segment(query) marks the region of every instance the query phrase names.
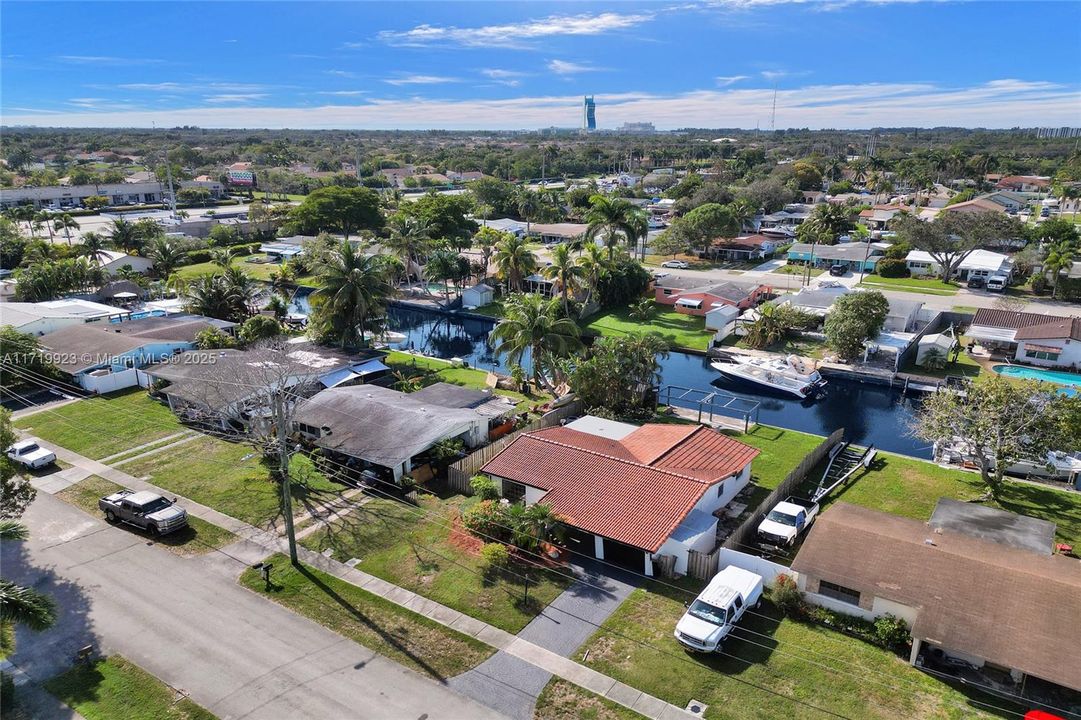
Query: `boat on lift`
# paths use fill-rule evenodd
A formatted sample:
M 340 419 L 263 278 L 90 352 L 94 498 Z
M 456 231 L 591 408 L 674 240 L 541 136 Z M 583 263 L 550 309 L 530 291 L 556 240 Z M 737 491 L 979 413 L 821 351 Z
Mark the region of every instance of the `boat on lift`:
M 795 355 L 790 355 L 783 359 L 763 357 L 736 356 L 726 361 L 712 362 L 711 366 L 727 377 L 741 380 L 791 395 L 801 399 L 815 396 L 826 384 L 820 373 L 803 358 Z

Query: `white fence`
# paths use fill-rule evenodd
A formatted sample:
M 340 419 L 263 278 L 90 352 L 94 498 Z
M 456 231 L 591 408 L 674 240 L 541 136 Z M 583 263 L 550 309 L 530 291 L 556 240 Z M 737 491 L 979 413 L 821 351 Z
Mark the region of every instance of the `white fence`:
M 798 573 L 794 573 L 789 567 L 753 555 L 723 547 L 719 549 L 718 570 L 731 565 L 757 574 L 762 577 L 765 585 L 772 585 L 778 575 L 783 574 L 791 576 L 794 580 L 798 578 Z
M 80 383 L 85 390 L 99 395 L 137 386 L 148 387 L 150 382 L 149 376 L 134 367 L 122 371 L 98 374 L 86 374 L 80 377 Z

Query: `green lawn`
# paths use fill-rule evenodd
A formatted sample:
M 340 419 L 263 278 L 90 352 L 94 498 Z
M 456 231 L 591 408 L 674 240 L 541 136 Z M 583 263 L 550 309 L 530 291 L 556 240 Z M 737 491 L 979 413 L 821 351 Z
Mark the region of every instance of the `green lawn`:
M 806 274 L 806 267 L 798 264 L 786 264 L 770 271 L 771 273 L 789 275 L 797 275 L 802 276 Z M 826 268 L 810 268 L 810 277 L 816 277 L 826 272 Z
M 770 490 L 776 488 L 781 482 L 803 459 L 810 452 L 825 439 L 818 436 L 770 426 L 758 425 L 748 433 L 731 434 L 737 439 L 760 450 L 760 454 L 752 461 L 752 478 L 755 483 Z
M 293 567 L 286 556 L 279 554 L 267 559 L 272 565 L 272 588 L 268 591 L 259 571 L 248 568 L 238 580 L 243 586 L 405 666 L 441 681 L 459 674 L 479 664 L 494 652 L 487 645 L 321 571 L 307 566 Z
M 441 381 L 481 390 L 487 389 L 487 371 L 453 366 L 448 361 L 436 358 L 430 358 L 397 351 L 390 351 L 385 359 L 385 363 L 394 371 L 403 373 L 406 377 L 410 377 L 430 372 L 435 374 L 435 381 Z M 514 399 L 518 404 L 519 411 L 525 411 L 535 405 L 544 403 L 551 399 L 549 395 L 542 393 L 525 394 L 509 390 L 497 389 L 493 393 Z
M 750 717 L 759 720 L 824 717 L 819 711 L 794 704 L 792 697 L 850 718 L 894 720 L 990 717 L 968 703 L 965 695 L 912 667 L 904 659 L 862 641 L 830 630 L 785 619 L 768 604 L 740 621 L 740 628 L 766 636 L 739 632 L 725 642 L 723 654 L 701 655 L 685 653 L 671 633 L 691 596 L 659 584 L 635 590 L 576 656 L 580 662 L 682 708 L 693 698 L 709 705 L 705 718 L 734 720 Z
M 154 484 L 256 526 L 265 526 L 279 518 L 279 491 L 268 470 L 260 461 L 260 454 L 249 445 L 224 441 L 209 437 L 205 437 L 124 465 L 125 472 L 138 477 L 146 477 Z M 328 480 L 316 471 L 308 457 L 298 454 L 293 457 L 291 466 L 294 515 L 300 515 L 309 507 L 322 504 L 339 495 L 344 488 Z
M 89 720 L 215 720 L 216 716 L 187 698 L 178 699 L 177 693 L 155 677 L 118 655 L 114 655 L 88 666 L 77 666 L 46 682 L 44 688 Z
M 954 312 L 961 313 L 975 314 L 980 309 L 974 306 L 959 305 L 955 305 L 950 309 Z
M 606 699 L 565 680 L 553 677 L 537 699 L 532 720 L 642 720 L 643 716 L 618 704 Z
M 249 261 L 256 258 L 266 258 L 265 254 L 256 253 L 251 255 L 236 257 L 232 258 L 232 265 L 239 268 L 252 278 L 268 282 L 272 273 L 280 271 L 282 266 L 278 262 L 258 263 Z M 176 274 L 180 278 L 189 279 L 208 274 L 217 274 L 222 269 L 211 261 L 184 266 L 177 269 Z M 315 276 L 311 274 L 297 276 L 296 280 L 297 284 L 313 286 Z
M 963 350 L 958 354 L 956 362 L 949 363 L 943 368 L 939 370 L 932 370 L 915 365 L 914 358 L 900 371 L 931 377 L 942 378 L 953 375 L 958 375 L 966 377 L 977 377 L 982 371 L 982 366 Z M 959 341 L 962 348 L 967 345 L 967 340 L 962 336 Z
M 144 389 L 135 388 L 118 393 L 89 398 L 51 410 L 43 411 L 16 421 L 15 425 L 47 441 L 93 459 L 99 459 L 184 430 L 166 406 L 150 398 Z
M 486 305 L 467 311 L 473 313 L 483 315 L 495 318 L 501 318 L 504 316 L 505 308 L 502 300 L 496 300 Z
M 760 350 L 787 355 L 792 354 L 815 359 L 821 359 L 829 353 L 830 347 L 824 342 L 800 338 L 786 338 L 780 342 L 768 346 L 764 348 L 752 348 L 746 343 L 746 339 L 733 334 L 729 336 L 722 342 L 721 346 Z
M 203 554 L 231 543 L 237 539 L 233 533 L 194 516 L 189 515 L 187 528 L 158 538 L 153 541 L 180 556 L 191 556 Z M 100 498 L 123 489 L 122 486 L 97 476 L 91 476 L 57 493 L 56 496 L 94 516 L 102 516 L 97 502 Z M 129 526 L 124 526 L 130 531 L 139 533 L 139 529 Z
M 878 288 L 943 296 L 948 296 L 956 294 L 958 287 L 935 278 L 887 278 L 876 275 L 869 275 L 864 278 L 862 285 Z
M 333 557 L 342 562 L 358 557 L 357 569 L 377 576 L 512 633 L 518 632 L 569 585 L 569 579 L 550 571 L 515 563 L 512 571 L 499 576 L 487 576 L 476 553 L 453 542 L 451 528 L 459 511 L 476 500 L 457 495 L 445 501 L 423 495 L 419 508 L 406 506 L 393 500 L 375 499 L 302 540 L 305 546 L 316 551 L 333 550 Z M 526 577 L 529 577 L 528 602 L 524 599 Z M 423 512 L 433 513 L 435 517 L 423 517 Z
M 684 348 L 703 351 L 709 348 L 714 334 L 705 329 L 705 318 L 680 313 L 657 306 L 648 320 L 637 320 L 630 317 L 630 308 L 623 308 L 607 311 L 590 317 L 583 330 L 601 335 L 617 336 L 633 333 L 658 332 L 673 349 Z

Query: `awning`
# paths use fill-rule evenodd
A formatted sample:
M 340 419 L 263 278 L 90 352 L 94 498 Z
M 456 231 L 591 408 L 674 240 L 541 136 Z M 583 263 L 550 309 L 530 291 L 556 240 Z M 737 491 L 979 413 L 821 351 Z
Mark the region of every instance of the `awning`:
M 1052 346 L 1025 343 L 1024 348 L 1027 351 L 1031 351 L 1044 352 L 1054 354 L 1060 354 L 1063 352 L 1063 348 Z
M 358 373 L 354 373 L 350 368 L 345 368 L 331 372 L 319 378 L 321 383 L 327 388 L 332 388 L 360 377 L 362 376 Z
M 676 301 L 676 305 L 697 309 L 702 306 L 702 299 L 680 298 Z
M 295 256 L 303 253 L 303 248 L 295 245 L 287 244 L 264 244 L 259 247 L 260 252 L 282 256 Z
M 352 370 L 360 375 L 366 375 L 389 370 L 390 368 L 378 359 L 374 359 L 353 367 Z
M 1015 337 L 1016 329 L 977 325 L 972 325 L 965 334 L 967 338 L 1003 343 L 1011 343 L 1015 342 Z

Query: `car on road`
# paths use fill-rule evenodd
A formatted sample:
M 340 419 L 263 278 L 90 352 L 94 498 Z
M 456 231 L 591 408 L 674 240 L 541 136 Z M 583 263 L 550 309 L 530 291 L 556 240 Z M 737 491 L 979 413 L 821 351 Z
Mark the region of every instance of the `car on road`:
M 39 445 L 35 440 L 25 440 L 16 443 L 7 449 L 6 454 L 8 458 L 30 470 L 37 470 L 48 466 L 56 462 L 56 455 L 51 451 Z
M 185 528 L 188 524 L 187 512 L 173 501 L 150 491 L 133 491 L 124 489 L 100 499 L 98 505 L 110 523 L 123 522 L 144 530 L 153 535 L 165 535 Z
M 728 566 L 716 575 L 689 606 L 674 630 L 675 637 L 685 649 L 695 652 L 716 652 L 732 629 L 749 607 L 757 607 L 761 598 L 764 583 L 761 575 L 733 566 Z
M 844 276 L 848 269 L 846 265 L 840 264 L 834 264 L 829 269 L 829 274 L 832 276 Z
M 662 263 L 661 268 L 680 269 L 687 269 L 691 266 L 686 261 L 676 260 L 670 260 Z
M 808 529 L 819 512 L 819 504 L 813 501 L 792 496 L 776 504 L 758 525 L 757 532 L 760 540 L 767 544 L 781 547 L 794 545 L 797 537 Z

